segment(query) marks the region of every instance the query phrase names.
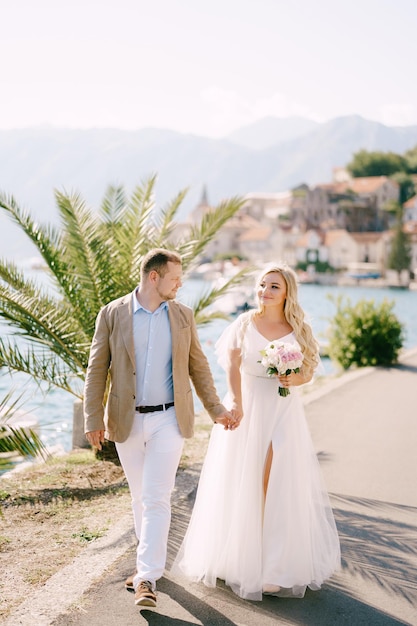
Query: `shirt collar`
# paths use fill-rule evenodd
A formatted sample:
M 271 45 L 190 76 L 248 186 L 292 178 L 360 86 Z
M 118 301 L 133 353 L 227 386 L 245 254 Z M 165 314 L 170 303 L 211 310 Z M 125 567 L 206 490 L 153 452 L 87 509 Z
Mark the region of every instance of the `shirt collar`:
M 137 288 L 135 288 L 132 293 L 133 301 L 133 314 L 134 314 L 140 309 L 141 309 L 148 312 L 150 312 L 142 306 L 139 302 L 136 296 Z M 161 310 L 166 309 L 167 311 L 168 307 L 168 301 L 163 301 L 160 305 L 156 310 L 155 312 Z

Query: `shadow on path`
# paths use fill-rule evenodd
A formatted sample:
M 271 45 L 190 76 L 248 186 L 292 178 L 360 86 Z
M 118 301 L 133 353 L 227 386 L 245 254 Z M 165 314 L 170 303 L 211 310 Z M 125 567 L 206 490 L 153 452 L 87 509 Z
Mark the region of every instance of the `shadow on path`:
M 343 570 L 361 577 L 364 581 L 376 584 L 382 589 L 404 599 L 417 610 L 417 508 L 361 498 L 333 496 L 334 512 L 341 541 Z
M 307 592 L 304 600 L 265 598 L 260 604 L 239 600 L 220 580 L 215 593 L 228 592 L 228 602 L 231 598 L 242 606 L 251 606 L 259 615 L 272 612 L 276 618 L 287 618 L 291 624 L 328 625 L 351 624 L 406 624 L 355 597 L 355 592 L 343 578 L 344 573 L 354 576 L 365 589 L 368 584 L 375 585 L 386 594 L 401 598 L 417 610 L 417 508 L 364 498 L 333 495 L 331 497 L 341 542 L 342 558 L 342 571 L 335 583 L 325 585 L 320 592 Z M 190 492 L 189 496 L 178 500 L 173 510 L 173 521 L 169 545 L 169 568 L 174 559 L 186 530 L 193 503 L 194 492 Z M 193 598 L 179 586 L 174 597 L 182 604 L 188 600 L 191 606 L 184 606 L 193 615 Z
M 168 575 L 158 582 L 158 590 L 161 595 L 157 610 L 135 607 L 132 595 L 124 590 L 124 579 L 133 571 L 135 563 L 135 550 L 134 546 L 110 568 L 84 596 L 78 609 L 65 614 L 52 623 L 56 626 L 137 626 L 145 624 L 152 626 L 195 626 L 199 624 L 210 626 L 275 626 L 377 626 L 412 625 L 400 617 L 417 614 L 417 508 L 362 498 L 333 495 L 331 497 L 342 546 L 342 571 L 318 592 L 307 591 L 303 600 L 267 597 L 261 602 L 252 602 L 239 599 L 221 580 L 215 589 L 210 589 L 201 584 L 184 584 Z M 187 485 L 188 489 L 180 492 L 191 494 L 175 498 L 169 542 L 168 571 L 182 541 L 193 504 L 193 488 L 196 483 L 195 476 Z

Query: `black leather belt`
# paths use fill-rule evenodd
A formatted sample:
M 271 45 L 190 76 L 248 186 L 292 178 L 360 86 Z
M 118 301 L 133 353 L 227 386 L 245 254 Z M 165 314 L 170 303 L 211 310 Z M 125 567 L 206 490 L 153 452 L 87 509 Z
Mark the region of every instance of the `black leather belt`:
M 136 407 L 136 411 L 140 413 L 145 413 L 161 411 L 166 410 L 174 406 L 174 402 L 169 402 L 169 403 L 152 406 L 140 406 Z

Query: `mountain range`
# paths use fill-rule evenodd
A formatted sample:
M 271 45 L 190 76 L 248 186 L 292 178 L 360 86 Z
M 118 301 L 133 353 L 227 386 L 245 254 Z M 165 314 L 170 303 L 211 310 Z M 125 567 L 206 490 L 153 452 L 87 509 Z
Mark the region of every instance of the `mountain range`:
M 400 154 L 417 145 L 417 126 L 391 127 L 355 115 L 336 118 L 321 124 L 304 118 L 265 118 L 219 139 L 180 133 L 170 130 L 150 128 L 133 131 L 110 129 L 73 130 L 54 128 L 37 128 L 0 131 L 0 190 L 15 197 L 18 203 L 44 223 L 56 222 L 57 213 L 52 190 L 79 191 L 91 206 L 98 206 L 109 184 L 123 184 L 129 193 L 135 185 L 152 174 L 157 172 L 156 203 L 162 205 L 187 186 L 189 191 L 179 217 L 184 218 L 199 201 L 204 185 L 207 189 L 209 201 L 214 204 L 223 198 L 250 192 L 283 191 L 302 183 L 313 184 L 331 181 L 333 167 L 346 165 L 360 149 L 396 152 Z M 0 212 L 0 248 L 2 257 L 31 256 L 23 238 L 18 234 L 14 225 Z

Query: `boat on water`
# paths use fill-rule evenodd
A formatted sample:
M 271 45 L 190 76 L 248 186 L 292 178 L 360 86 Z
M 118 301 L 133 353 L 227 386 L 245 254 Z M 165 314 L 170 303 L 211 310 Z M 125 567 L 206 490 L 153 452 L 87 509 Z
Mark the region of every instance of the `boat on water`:
M 356 280 L 367 279 L 377 279 L 381 277 L 381 274 L 378 272 L 364 272 L 362 273 L 348 273 L 346 274 L 349 278 L 358 279 Z

